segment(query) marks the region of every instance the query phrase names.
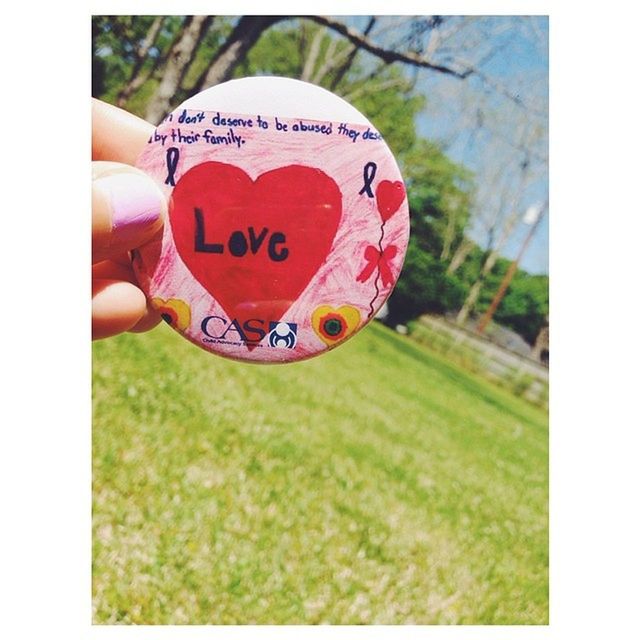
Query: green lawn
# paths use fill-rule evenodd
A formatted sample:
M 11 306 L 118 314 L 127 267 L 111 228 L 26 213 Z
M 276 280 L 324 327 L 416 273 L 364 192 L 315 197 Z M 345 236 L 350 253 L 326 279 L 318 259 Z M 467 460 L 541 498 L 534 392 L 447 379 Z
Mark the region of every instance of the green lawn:
M 423 348 L 375 323 L 345 345 L 320 358 L 293 365 L 264 366 L 235 363 L 204 353 L 164 326 L 144 335 L 126 335 L 94 344 L 93 505 L 94 512 L 93 557 L 94 623 L 247 624 L 373 623 L 546 624 L 548 620 L 548 434 L 546 413 L 441 359 Z

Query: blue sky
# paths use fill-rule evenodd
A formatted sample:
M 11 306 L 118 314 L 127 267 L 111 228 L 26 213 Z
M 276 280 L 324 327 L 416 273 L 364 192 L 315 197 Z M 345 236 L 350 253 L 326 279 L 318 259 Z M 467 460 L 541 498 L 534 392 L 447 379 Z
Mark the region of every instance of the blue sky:
M 488 41 L 488 46 L 495 46 L 497 51 L 494 57 L 482 67 L 484 72 L 518 93 L 526 102 L 529 98 L 542 113 L 548 111 L 548 21 L 546 17 L 519 17 L 520 29 L 509 29 L 507 21 L 512 18 L 498 16 L 486 19 L 505 26 L 505 31 Z M 491 136 L 474 134 L 474 127 L 460 127 L 461 111 L 474 109 L 473 89 L 481 90 L 481 83 L 456 80 L 434 73 L 424 74 L 419 85 L 427 97 L 428 105 L 417 126 L 421 135 L 449 142 L 446 149 L 451 158 L 464 164 L 475 172 L 477 181 L 481 181 L 487 170 L 487 149 Z M 521 263 L 521 267 L 532 273 L 548 273 L 549 251 L 549 211 L 537 229 Z M 548 163 L 538 162 L 539 175 L 526 188 L 517 206 L 523 213 L 529 205 L 544 202 L 548 197 Z M 509 137 L 510 113 L 519 110 L 505 99 L 495 100 L 488 97 L 488 103 L 495 107 L 496 128 L 501 129 L 501 113 L 505 113 L 503 134 Z M 502 251 L 507 258 L 515 258 L 529 229 L 525 223 L 518 223 Z M 544 129 L 538 147 L 548 157 L 548 118 L 538 118 Z M 477 85 L 465 88 L 467 103 L 456 105 L 455 97 L 461 89 L 451 83 L 466 83 Z M 432 104 L 438 100 L 430 100 L 431 93 L 451 94 L 453 104 L 444 105 Z M 478 224 L 469 234 L 481 244 L 486 243 L 486 232 Z M 535 43 L 528 36 L 530 31 Z M 532 23 L 522 25 L 523 20 Z
M 479 190 L 484 191 L 484 199 L 477 197 L 477 210 L 491 216 L 491 194 L 496 175 L 500 176 L 500 190 L 512 190 L 521 194 L 514 209 L 523 213 L 530 205 L 546 201 L 548 197 L 548 19 L 544 16 L 478 16 L 453 39 L 451 49 L 454 57 L 461 54 L 472 61 L 482 59 L 481 71 L 521 98 L 529 106 L 529 110 L 523 109 L 473 76 L 463 80 L 427 70 L 420 70 L 416 90 L 426 96 L 427 105 L 417 122 L 419 134 L 442 142 L 447 155 L 473 170 Z M 520 266 L 532 273 L 548 273 L 549 212 L 540 224 Z M 517 126 L 531 128 L 533 122 L 537 127 L 536 144 L 524 146 L 533 150 L 532 168 L 526 188 L 521 192 L 517 168 L 523 157 L 507 140 L 514 140 Z M 527 224 L 518 223 L 501 252 L 508 258 L 515 258 L 528 231 Z M 389 45 L 406 26 L 407 16 L 385 16 L 380 22 L 398 24 L 397 31 L 390 29 L 380 36 L 372 33 L 374 41 Z M 469 231 L 472 238 L 484 246 L 487 241 L 487 232 L 476 215 L 476 222 Z M 362 31 L 368 19 L 354 16 L 348 22 Z M 436 61 L 451 65 L 444 54 L 435 53 Z M 444 27 L 463 18 L 446 18 Z M 480 111 L 485 125 L 478 129 L 478 115 Z M 504 171 L 497 171 L 498 163 L 504 164 Z

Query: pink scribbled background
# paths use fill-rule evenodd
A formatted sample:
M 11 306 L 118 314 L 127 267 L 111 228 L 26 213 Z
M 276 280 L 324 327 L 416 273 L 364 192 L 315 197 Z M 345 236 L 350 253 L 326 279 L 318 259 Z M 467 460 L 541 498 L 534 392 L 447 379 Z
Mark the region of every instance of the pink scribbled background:
M 304 359 L 330 349 L 318 336 L 311 325 L 312 312 L 320 305 L 356 307 L 360 312 L 362 328 L 383 305 L 400 273 L 409 237 L 409 212 L 406 197 L 396 213 L 385 223 L 382 249 L 393 244 L 399 249 L 390 266 L 394 282 L 386 287 L 378 277 L 379 294 L 373 305 L 374 314 L 368 320 L 374 295 L 377 270 L 364 284 L 355 280 L 367 263 L 363 255 L 368 244 L 378 247 L 382 221 L 377 209 L 375 199 L 359 193 L 363 186 L 363 168 L 367 162 L 376 162 L 377 170 L 372 186 L 373 193 L 380 180 L 401 181 L 402 177 L 392 154 L 384 141 L 362 140 L 367 126 L 346 123 L 349 128 L 361 132 L 356 142 L 337 133 L 339 122 L 332 123 L 332 135 L 292 131 L 291 126 L 299 120 L 279 117 L 278 121 L 289 124 L 288 132 L 276 131 L 274 116 L 262 116 L 271 126 L 266 130 L 257 127 L 256 115 L 220 113 L 222 117 L 254 119 L 254 127 L 234 127 L 234 132 L 246 140 L 245 145 L 211 145 L 202 140 L 194 144 L 173 142 L 169 136 L 164 145 L 151 141 L 140 156 L 138 166 L 155 179 L 169 198 L 174 187 L 164 184 L 167 177 L 166 152 L 169 147 L 179 148 L 179 160 L 175 173 L 176 181 L 193 166 L 213 160 L 234 165 L 246 172 L 253 180 L 267 171 L 293 164 L 298 164 L 320 169 L 333 178 L 343 195 L 342 218 L 329 255 L 305 290 L 280 320 L 298 323 L 297 343 L 294 349 L 259 347 L 249 351 L 245 345 L 204 344 L 200 325 L 203 318 L 209 315 L 227 316 L 218 302 L 192 275 L 175 250 L 169 220 L 165 226 L 161 247 L 150 245 L 139 250 L 142 265 L 134 261 L 141 284 L 149 298 L 178 299 L 185 301 L 191 307 L 191 323 L 183 335 L 200 347 L 227 357 L 249 361 L 272 362 Z M 215 111 L 205 112 L 205 120 L 198 124 L 177 124 L 177 118 L 182 109 L 173 112 L 173 122 L 167 120 L 156 128 L 157 134 L 169 134 L 179 128 L 183 134 L 201 133 L 209 129 L 216 135 L 227 135 L 229 127 L 217 127 L 210 124 Z M 189 109 L 188 115 L 200 113 Z M 315 122 L 305 119 L 305 125 Z

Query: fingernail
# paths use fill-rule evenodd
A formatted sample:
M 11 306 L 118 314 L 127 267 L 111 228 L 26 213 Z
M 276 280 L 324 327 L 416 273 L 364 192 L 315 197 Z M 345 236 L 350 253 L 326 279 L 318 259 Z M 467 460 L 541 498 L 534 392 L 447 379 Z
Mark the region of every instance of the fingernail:
M 159 219 L 164 205 L 160 191 L 150 178 L 140 174 L 123 172 L 106 176 L 98 181 L 99 188 L 103 190 L 110 202 L 112 218 L 112 232 L 116 241 L 125 243 L 129 240 L 134 240 L 147 229 L 155 224 Z

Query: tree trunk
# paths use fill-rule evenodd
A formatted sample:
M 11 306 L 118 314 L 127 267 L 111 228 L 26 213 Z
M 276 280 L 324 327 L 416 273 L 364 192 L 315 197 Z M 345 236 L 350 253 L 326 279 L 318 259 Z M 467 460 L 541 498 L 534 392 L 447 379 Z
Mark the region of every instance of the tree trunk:
M 300 80 L 310 82 L 321 48 L 323 38 L 326 32 L 326 28 L 322 27 L 319 27 L 315 34 L 306 57 L 305 63 L 302 72 L 300 76 Z
M 443 245 L 443 248 L 440 257 L 441 260 L 448 260 L 451 252 L 451 247 L 454 239 L 455 233 L 455 225 L 457 217 L 457 209 L 450 213 L 447 223 Z
M 331 91 L 335 91 L 336 88 L 351 67 L 360 48 L 359 46 L 353 45 L 346 60 L 338 70 L 329 87 Z M 371 31 L 376 22 L 376 17 L 372 15 L 363 34 L 366 38 Z
M 331 38 L 324 55 L 324 61 L 310 80 L 315 84 L 320 85 L 322 80 L 334 67 L 336 63 L 336 60 L 342 59 L 344 54 L 336 53 L 339 41 L 335 38 Z
M 465 301 L 456 318 L 456 323 L 460 325 L 464 325 L 476 303 L 484 283 L 484 274 L 474 282 Z
M 136 50 L 136 56 L 128 82 L 119 93 L 117 97 L 117 106 L 123 107 L 133 92 L 143 84 L 148 75 L 141 74 L 148 53 L 150 49 L 155 43 L 160 32 L 164 19 L 162 16 L 157 16 L 153 21 L 145 37 Z M 140 81 L 141 76 L 145 79 Z
M 155 125 L 170 111 L 171 100 L 179 88 L 186 72 L 195 56 L 197 49 L 213 20 L 213 16 L 190 16 L 184 24 L 181 36 L 172 47 L 162 80 L 158 88 L 149 103 L 146 114 L 146 119 Z
M 499 256 L 499 252 L 508 239 L 519 217 L 518 212 L 515 208 L 513 212 L 506 221 L 502 237 L 495 247 L 490 251 L 484 263 L 479 277 L 472 286 L 466 299 L 456 318 L 456 322 L 461 325 L 464 325 L 477 302 L 478 298 L 486 279 L 491 272 Z
M 195 90 L 200 91 L 230 79 L 236 67 L 243 59 L 246 54 L 257 41 L 263 32 L 278 21 L 282 20 L 285 16 L 242 16 L 228 38 L 217 53 L 210 67 L 203 72 L 195 85 Z
M 458 246 L 447 268 L 447 274 L 452 275 L 464 262 L 474 246 L 474 242 L 465 237 Z
M 475 306 L 486 279 L 492 270 L 499 256 L 500 251 L 507 241 L 520 217 L 518 203 L 525 189 L 530 168 L 530 161 L 528 151 L 520 164 L 520 173 L 518 186 L 510 198 L 509 207 L 511 212 L 505 221 L 502 230 L 502 234 L 494 247 L 493 242 L 490 238 L 488 255 L 484 263 L 479 277 L 472 286 L 466 299 L 456 318 L 457 324 L 464 325 Z M 491 227 L 490 232 L 492 238 L 496 227 Z

